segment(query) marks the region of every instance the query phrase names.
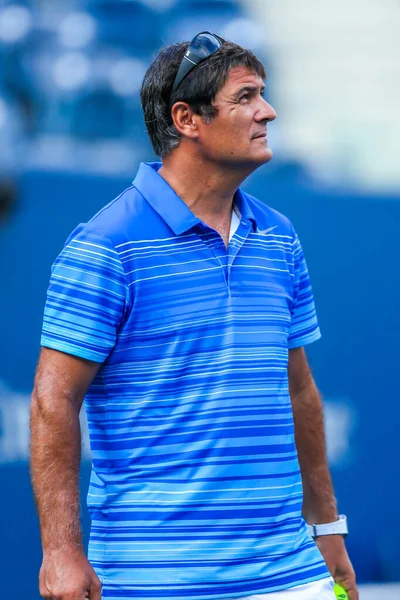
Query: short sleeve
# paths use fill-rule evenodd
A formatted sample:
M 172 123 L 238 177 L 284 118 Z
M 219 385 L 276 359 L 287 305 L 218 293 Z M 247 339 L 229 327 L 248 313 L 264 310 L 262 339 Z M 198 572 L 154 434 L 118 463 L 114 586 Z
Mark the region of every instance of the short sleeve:
M 128 290 L 125 273 L 118 254 L 111 241 L 96 230 L 85 225 L 80 225 L 72 234 L 53 265 L 46 299 L 41 340 L 41 345 L 96 362 L 103 362 L 114 347 L 118 330 L 125 315 L 128 303 Z
M 313 296 L 309 274 L 301 245 L 296 233 L 295 234 L 292 253 L 294 270 L 293 285 L 293 301 L 291 309 L 291 322 L 288 339 L 288 345 L 289 349 L 302 346 L 318 340 L 321 336 L 320 330 L 318 324 Z

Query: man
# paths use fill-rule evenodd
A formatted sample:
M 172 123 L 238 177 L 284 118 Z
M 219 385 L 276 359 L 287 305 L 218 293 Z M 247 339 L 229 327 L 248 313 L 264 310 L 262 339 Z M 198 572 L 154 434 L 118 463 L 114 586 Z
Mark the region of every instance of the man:
M 75 229 L 53 267 L 44 318 L 41 353 L 32 401 L 32 478 L 40 520 L 44 556 L 40 576 L 41 596 L 54 600 L 95 600 L 104 599 L 204 599 L 231 598 L 321 600 L 333 598 L 332 581 L 320 550 L 333 577 L 348 589 L 351 600 L 357 600 L 354 574 L 346 552 L 326 458 L 320 399 L 302 347 L 320 337 L 306 265 L 298 239 L 289 220 L 239 189 L 240 184 L 250 173 L 273 157 L 266 138 L 267 125 L 277 114 L 263 98 L 265 71 L 253 53 L 204 31 L 191 42 L 165 47 L 147 71 L 141 91 L 145 119 L 155 151 L 162 157 L 162 164 L 142 164 L 132 186 L 86 224 Z M 80 451 L 79 411 L 85 394 L 93 461 L 88 503 L 92 520 L 88 562 L 83 552 L 79 519 L 78 474 Z M 324 524 L 315 546 L 302 516 L 311 524 Z

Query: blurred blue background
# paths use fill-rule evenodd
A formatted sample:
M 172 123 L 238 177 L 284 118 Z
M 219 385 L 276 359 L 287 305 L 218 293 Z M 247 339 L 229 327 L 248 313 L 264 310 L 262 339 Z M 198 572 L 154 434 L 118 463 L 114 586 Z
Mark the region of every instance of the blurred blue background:
M 186 40 L 206 28 L 252 49 L 264 60 L 268 73 L 268 99 L 278 111 L 278 120 L 269 127 L 270 144 L 276 153 L 272 163 L 256 172 L 243 187 L 292 219 L 305 249 L 323 335 L 322 340 L 309 348 L 309 358 L 325 403 L 328 452 L 340 509 L 348 515 L 351 532 L 348 548 L 360 582 L 400 582 L 400 522 L 398 512 L 400 490 L 399 441 L 400 404 L 396 374 L 398 356 L 400 289 L 397 234 L 400 221 L 400 177 L 396 147 L 400 123 L 397 106 L 400 99 L 400 42 L 397 34 L 400 23 L 400 5 L 389 0 L 372 1 L 367 15 L 360 0 L 354 0 L 351 9 L 341 0 L 331 9 L 314 0 L 275 2 L 268 0 L 36 0 L 0 3 L 0 484 L 1 571 L 3 598 L 38 600 L 37 576 L 41 560 L 39 533 L 28 476 L 28 404 L 39 347 L 42 312 L 51 264 L 75 224 L 86 220 L 129 185 L 141 160 L 155 160 L 143 122 L 138 94 L 142 78 L 157 50 L 167 43 Z M 400 598 L 399 588 L 376 589 L 364 587 L 361 598 Z M 82 493 L 86 491 L 91 454 L 84 434 Z M 84 531 L 87 539 L 89 517 L 83 508 Z

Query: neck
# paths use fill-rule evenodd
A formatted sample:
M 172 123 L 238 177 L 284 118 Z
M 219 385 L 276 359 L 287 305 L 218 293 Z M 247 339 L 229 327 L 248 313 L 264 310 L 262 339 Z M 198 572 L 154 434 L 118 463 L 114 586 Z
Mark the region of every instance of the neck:
M 218 165 L 201 157 L 193 157 L 183 151 L 183 148 L 178 148 L 171 155 L 164 159 L 159 173 L 169 184 L 192 211 L 195 215 L 207 222 L 216 219 L 230 218 L 232 207 L 233 196 L 240 185 L 249 173 L 243 174 L 240 169 Z

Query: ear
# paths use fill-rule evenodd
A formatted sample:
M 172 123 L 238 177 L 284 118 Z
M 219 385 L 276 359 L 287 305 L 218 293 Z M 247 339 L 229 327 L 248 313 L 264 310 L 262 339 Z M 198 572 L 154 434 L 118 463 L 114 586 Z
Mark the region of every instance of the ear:
M 171 110 L 172 119 L 175 126 L 179 133 L 184 137 L 195 139 L 198 137 L 198 120 L 202 117 L 196 115 L 188 104 L 184 102 L 176 102 L 173 106 Z

